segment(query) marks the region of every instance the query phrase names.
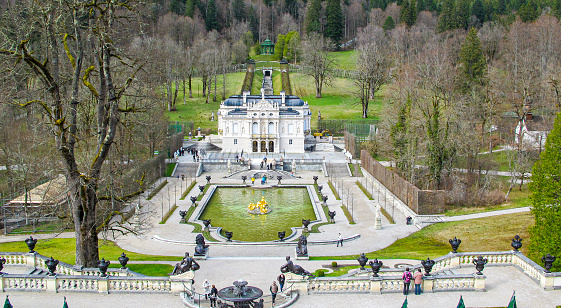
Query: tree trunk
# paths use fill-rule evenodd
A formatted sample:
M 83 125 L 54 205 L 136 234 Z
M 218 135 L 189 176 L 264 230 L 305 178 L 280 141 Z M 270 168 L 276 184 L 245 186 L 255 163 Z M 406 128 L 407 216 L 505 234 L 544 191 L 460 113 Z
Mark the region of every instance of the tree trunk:
M 213 102 L 216 102 L 217 100 L 217 74 L 214 74 L 214 89 Z
M 207 76 L 203 75 L 202 77 L 203 85 L 202 84 L 203 92 L 203 97 L 206 97 L 206 93 L 205 90 L 206 92 L 207 82 Z
M 192 91 L 192 74 L 189 74 L 188 78 L 189 92 L 189 98 L 193 98 Z
M 223 87 L 222 100 L 225 100 L 226 98 L 226 90 L 225 92 L 226 84 L 226 79 L 225 74 L 226 76 L 226 70 L 224 66 L 223 73 Z
M 316 98 L 320 98 L 322 97 L 321 92 L 322 82 L 317 80 L 316 81 Z
M 96 207 L 97 205 L 96 184 L 93 179 L 81 185 L 81 179 L 74 174 L 67 176 L 71 186 L 71 196 L 70 201 L 72 204 L 74 219 L 76 243 L 76 265 L 86 267 L 96 267 L 99 259 L 98 244 L 98 231 L 96 227 Z

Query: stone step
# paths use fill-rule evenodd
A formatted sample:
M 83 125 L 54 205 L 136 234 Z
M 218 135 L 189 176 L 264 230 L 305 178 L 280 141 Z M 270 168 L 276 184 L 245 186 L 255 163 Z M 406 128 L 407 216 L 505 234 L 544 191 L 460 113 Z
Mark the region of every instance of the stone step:
M 335 150 L 333 144 L 327 143 L 316 143 L 315 147 L 315 151 L 332 152 L 336 151 Z

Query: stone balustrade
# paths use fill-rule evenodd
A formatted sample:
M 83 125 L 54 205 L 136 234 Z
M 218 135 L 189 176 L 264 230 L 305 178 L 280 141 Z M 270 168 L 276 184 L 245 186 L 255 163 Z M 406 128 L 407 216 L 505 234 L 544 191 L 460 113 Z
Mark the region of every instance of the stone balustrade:
M 70 276 L 65 275 L 47 276 L 42 276 L 14 274 L 4 274 L 0 279 L 0 287 L 4 292 L 9 291 L 36 291 L 59 292 L 63 291 L 82 292 L 97 292 L 106 293 L 129 292 L 161 292 L 166 293 L 183 291 L 184 284 L 190 286 L 192 280 L 186 281 L 181 281 L 167 277 L 119 277 L 111 276 L 105 277 L 78 275 Z
M 14 266 L 25 266 L 37 268 L 48 271 L 48 268 L 46 262 L 49 258 L 38 253 L 6 252 L 0 252 L 0 258 L 6 259 L 5 265 Z M 77 275 L 100 276 L 101 274 L 98 268 L 78 268 L 73 265 L 60 261 L 57 266 L 56 273 L 66 275 Z M 136 273 L 127 270 L 123 270 L 115 268 L 109 268 L 107 271 L 107 275 L 114 276 L 134 276 Z
M 435 263 L 432 269 L 432 273 L 436 273 L 455 268 L 470 267 L 474 267 L 473 260 L 480 256 L 487 259 L 487 264 L 484 266 L 514 266 L 526 274 L 542 287 L 546 290 L 561 289 L 561 272 L 546 273 L 544 268 L 519 252 L 511 251 L 503 251 L 501 252 L 478 252 L 450 253 L 444 256 L 434 259 Z M 383 278 L 399 275 L 404 269 L 394 269 L 382 268 L 378 274 Z M 355 270 L 349 272 L 348 276 L 357 277 L 367 277 L 371 275 L 371 269 L 361 271 Z M 424 269 L 420 264 L 410 267 L 413 272 L 418 268 Z M 456 278 L 449 278 L 454 279 L 454 285 L 462 281 L 462 285 L 466 284 L 465 280 L 457 280 Z M 393 283 L 387 282 L 389 290 L 393 288 Z M 444 280 L 440 280 L 443 276 L 439 275 L 439 283 L 443 283 Z M 441 288 L 439 284 L 439 288 L 432 288 L 436 291 Z M 467 289 L 471 289 L 470 285 Z
M 328 293 L 368 293 L 372 294 L 381 293 L 392 293 L 403 292 L 404 283 L 400 275 L 373 277 L 358 277 L 354 278 L 344 277 L 325 277 L 309 279 L 305 279 L 301 276 L 289 274 L 290 278 L 289 283 L 294 283 L 294 288 L 299 290 L 307 294 Z M 483 291 L 485 288 L 485 276 L 473 274 L 459 274 L 455 275 L 449 275 L 427 276 L 423 278 L 422 290 L 428 293 L 432 292 L 453 291 Z

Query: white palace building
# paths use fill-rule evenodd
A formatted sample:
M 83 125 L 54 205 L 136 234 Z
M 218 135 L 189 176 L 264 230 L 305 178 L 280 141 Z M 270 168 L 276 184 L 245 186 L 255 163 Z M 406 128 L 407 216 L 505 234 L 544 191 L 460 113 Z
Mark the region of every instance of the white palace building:
M 250 95 L 248 91 L 240 95 L 234 95 L 222 102 L 218 112 L 218 134 L 222 141 L 222 148 L 224 152 L 238 152 L 253 153 L 257 152 L 270 153 L 304 153 L 304 140 L 310 129 L 311 114 L 308 103 L 293 95 L 287 95 L 283 92 L 278 95 L 265 95 L 263 88 L 260 95 Z

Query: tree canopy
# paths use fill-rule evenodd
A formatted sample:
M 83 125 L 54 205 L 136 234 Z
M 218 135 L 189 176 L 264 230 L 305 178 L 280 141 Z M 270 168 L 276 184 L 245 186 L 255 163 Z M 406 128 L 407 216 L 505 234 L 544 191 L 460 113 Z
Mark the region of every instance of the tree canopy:
M 535 224 L 530 230 L 531 237 L 530 248 L 532 253 L 539 257 L 549 253 L 553 255 L 559 256 L 561 252 L 561 146 L 561 113 L 558 113 L 553 128 L 547 137 L 545 144 L 545 149 L 541 154 L 540 160 L 534 164 L 532 175 L 532 182 L 528 185 L 532 193 L 531 197 L 532 209 L 535 219 Z

